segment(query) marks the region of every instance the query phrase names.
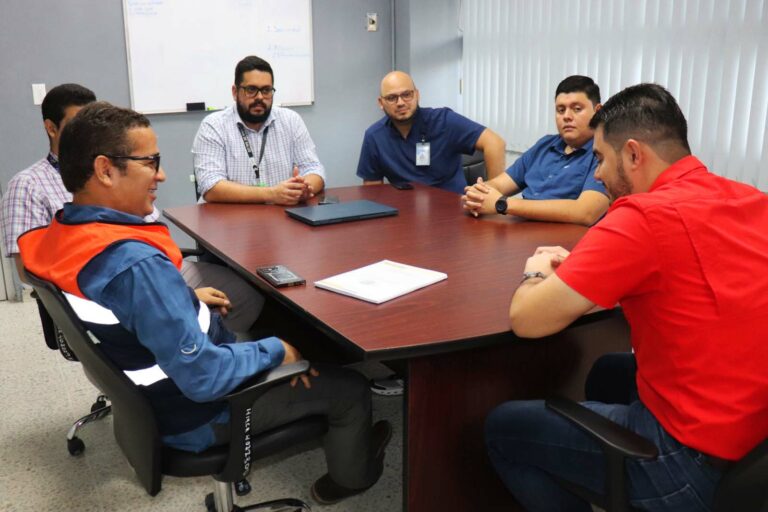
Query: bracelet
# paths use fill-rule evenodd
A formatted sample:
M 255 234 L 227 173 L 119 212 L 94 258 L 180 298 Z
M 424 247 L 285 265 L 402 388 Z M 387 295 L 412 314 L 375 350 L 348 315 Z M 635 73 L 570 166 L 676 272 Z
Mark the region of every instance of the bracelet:
M 523 277 L 521 281 L 521 284 L 532 278 L 537 278 L 546 279 L 547 276 L 544 273 L 540 271 L 537 271 L 533 272 L 525 272 L 523 273 Z

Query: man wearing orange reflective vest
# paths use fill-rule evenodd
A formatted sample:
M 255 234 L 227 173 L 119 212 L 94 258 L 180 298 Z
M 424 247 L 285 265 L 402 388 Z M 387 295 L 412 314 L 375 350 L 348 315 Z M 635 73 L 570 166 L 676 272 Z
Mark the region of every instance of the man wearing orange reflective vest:
M 164 444 L 193 452 L 228 442 L 228 408 L 218 399 L 255 374 L 302 358 L 297 349 L 275 337 L 235 344 L 233 334 L 225 329 L 218 314 L 211 312 L 185 284 L 180 273 L 181 255 L 164 224 L 144 222 L 143 217 L 152 211 L 159 183 L 165 180 L 155 135 L 146 116 L 98 101 L 83 108 L 69 123 L 61 136 L 60 157 L 62 180 L 74 199 L 55 215 L 51 225 L 30 231 L 19 237 L 20 254 L 26 270 L 61 287 L 80 319 L 99 338 L 104 353 L 142 389 L 155 410 Z M 367 381 L 358 372 L 323 364 L 300 378 L 303 385 L 279 384 L 254 403 L 252 430 L 257 433 L 308 415 L 327 415 L 330 424 L 325 443 L 328 472 L 312 485 L 312 494 L 319 503 L 330 504 L 370 488 L 382 474 L 384 450 L 391 436 L 391 425 L 383 420 L 371 426 L 371 402 Z

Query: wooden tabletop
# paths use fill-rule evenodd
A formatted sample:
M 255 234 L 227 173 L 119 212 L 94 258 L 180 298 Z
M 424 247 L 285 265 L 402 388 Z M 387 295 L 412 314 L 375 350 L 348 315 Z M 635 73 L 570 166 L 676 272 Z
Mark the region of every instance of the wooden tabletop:
M 464 213 L 457 194 L 416 184 L 414 190 L 400 191 L 388 185 L 329 189 L 326 194 L 338 196 L 342 201 L 367 199 L 399 208 L 398 216 L 314 227 L 290 219 L 281 206 L 259 205 L 207 204 L 172 208 L 163 212 L 171 221 L 262 289 L 340 342 L 351 344 L 361 358 L 387 359 L 467 348 L 485 339 L 508 331 L 508 309 L 511 297 L 520 280 L 525 261 L 539 245 L 560 245 L 570 250 L 586 231 L 584 227 L 568 224 L 534 222 L 497 215 L 475 218 Z M 313 282 L 384 259 L 447 273 L 447 280 L 379 305 L 369 303 L 317 288 Z M 283 264 L 307 280 L 306 286 L 276 290 L 254 274 L 256 267 Z

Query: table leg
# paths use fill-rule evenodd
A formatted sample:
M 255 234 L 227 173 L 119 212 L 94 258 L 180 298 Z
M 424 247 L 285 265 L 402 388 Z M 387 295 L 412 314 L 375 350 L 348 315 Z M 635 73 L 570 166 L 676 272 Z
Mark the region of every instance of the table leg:
M 614 317 L 607 320 L 581 326 L 542 340 L 517 340 L 510 334 L 491 347 L 410 359 L 407 363 L 407 392 L 405 405 L 404 506 L 408 512 L 511 511 L 521 510 L 495 474 L 486 455 L 483 438 L 483 425 L 486 416 L 495 406 L 507 400 L 543 398 L 554 393 L 582 400 L 584 380 L 595 359 L 604 353 L 628 351 L 628 330 L 623 319 Z

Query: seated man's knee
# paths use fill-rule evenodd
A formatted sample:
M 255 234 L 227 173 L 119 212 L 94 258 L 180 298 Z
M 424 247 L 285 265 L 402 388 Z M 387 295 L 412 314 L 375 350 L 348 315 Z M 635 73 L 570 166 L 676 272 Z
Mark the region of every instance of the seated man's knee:
M 541 413 L 546 413 L 544 402 L 540 400 L 533 401 L 509 401 L 498 406 L 487 416 L 485 424 L 485 439 L 488 450 L 496 449 L 501 444 L 509 445 L 518 442 L 524 442 L 537 428 L 536 424 L 542 419 Z

